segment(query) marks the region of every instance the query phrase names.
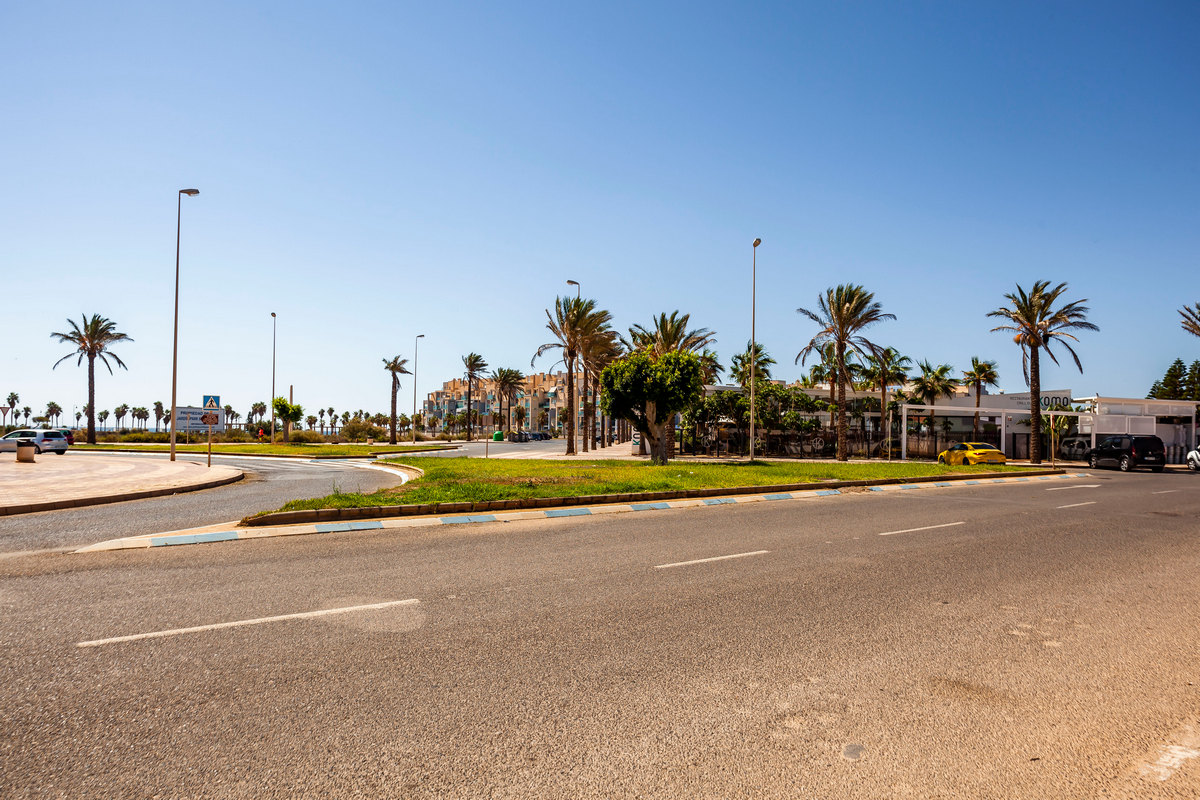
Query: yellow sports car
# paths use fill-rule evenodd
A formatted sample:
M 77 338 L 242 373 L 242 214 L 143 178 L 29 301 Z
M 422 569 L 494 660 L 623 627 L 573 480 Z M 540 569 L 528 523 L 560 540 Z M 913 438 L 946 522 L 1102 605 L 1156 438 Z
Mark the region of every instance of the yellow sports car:
M 955 445 L 940 453 L 938 457 L 938 463 L 952 465 L 1005 464 L 1007 459 L 1002 452 L 992 445 L 984 443 L 968 442 Z

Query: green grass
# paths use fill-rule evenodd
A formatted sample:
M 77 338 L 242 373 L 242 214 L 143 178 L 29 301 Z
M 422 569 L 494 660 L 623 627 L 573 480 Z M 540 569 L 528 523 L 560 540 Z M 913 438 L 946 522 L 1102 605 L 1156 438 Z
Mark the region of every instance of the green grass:
M 661 468 L 644 462 L 482 459 L 407 457 L 387 460 L 421 468 L 426 475 L 403 486 L 367 494 L 339 492 L 326 497 L 292 501 L 278 510 L 284 511 L 446 502 L 479 502 L 510 499 L 634 493 L 817 482 L 835 480 L 862 480 L 1015 471 L 1021 467 L 951 467 L 925 463 L 757 462 L 753 464 L 706 464 L 678 461 Z
M 310 457 L 365 456 L 372 453 L 400 453 L 446 449 L 442 446 L 426 444 L 408 445 L 342 445 L 297 443 L 293 444 L 260 444 L 248 443 L 220 444 L 214 443 L 212 450 L 216 454 L 261 455 L 280 455 Z M 76 444 L 73 449 L 135 451 L 160 453 L 170 445 L 123 444 L 115 443 L 94 445 Z M 207 453 L 207 444 L 176 444 L 176 450 L 180 452 Z

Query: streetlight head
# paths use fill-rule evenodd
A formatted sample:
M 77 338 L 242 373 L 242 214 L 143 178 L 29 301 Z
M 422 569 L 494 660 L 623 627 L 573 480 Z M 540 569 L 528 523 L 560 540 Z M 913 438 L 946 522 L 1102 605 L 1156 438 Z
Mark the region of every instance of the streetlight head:
M 761 240 L 760 238 L 756 238 L 753 242 L 753 247 L 756 248 L 761 244 Z
M 191 188 L 189 189 L 183 189 L 179 190 L 181 194 L 186 194 L 190 196 L 194 196 L 200 194 L 198 189 Z
M 578 282 L 574 280 L 569 279 L 566 281 L 567 285 L 572 285 L 579 286 Z
M 276 317 L 276 312 L 271 312 L 272 319 Z

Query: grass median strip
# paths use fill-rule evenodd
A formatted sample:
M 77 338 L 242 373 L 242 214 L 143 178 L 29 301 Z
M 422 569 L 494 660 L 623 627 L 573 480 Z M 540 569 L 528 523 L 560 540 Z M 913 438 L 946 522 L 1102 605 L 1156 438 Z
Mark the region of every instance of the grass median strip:
M 560 460 L 437 458 L 410 456 L 387 461 L 423 469 L 424 476 L 397 487 L 367 494 L 337 492 L 325 497 L 292 501 L 278 510 L 285 511 L 442 503 L 470 503 L 509 500 L 607 495 L 636 495 L 655 492 L 809 483 L 844 480 L 906 479 L 943 475 L 1018 471 L 1019 467 L 953 467 L 922 463 L 767 462 L 718 464 L 678 461 L 664 467 L 641 462 L 615 461 L 566 461 Z
M 422 452 L 441 450 L 448 447 L 435 444 L 402 445 L 310 444 L 302 443 L 288 444 L 214 444 L 212 449 L 213 455 L 257 455 L 320 458 L 353 456 L 364 457 L 372 454 Z M 99 444 L 95 445 L 79 444 L 71 448 L 76 450 L 162 453 L 168 450 L 167 445 L 121 444 Z M 177 452 L 192 453 L 207 453 L 207 444 L 176 445 Z

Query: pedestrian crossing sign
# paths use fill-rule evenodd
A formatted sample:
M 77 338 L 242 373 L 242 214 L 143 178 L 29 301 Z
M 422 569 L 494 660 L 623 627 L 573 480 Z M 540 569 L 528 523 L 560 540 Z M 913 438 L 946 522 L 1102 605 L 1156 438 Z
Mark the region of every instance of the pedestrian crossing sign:
M 220 410 L 219 396 L 211 395 L 204 395 L 203 404 L 203 409 L 207 411 L 210 410 Z

